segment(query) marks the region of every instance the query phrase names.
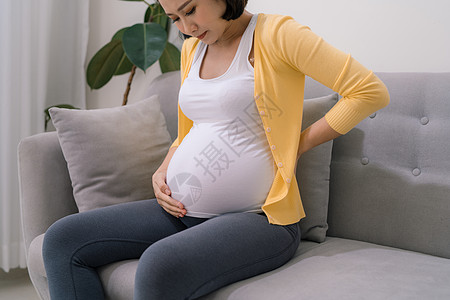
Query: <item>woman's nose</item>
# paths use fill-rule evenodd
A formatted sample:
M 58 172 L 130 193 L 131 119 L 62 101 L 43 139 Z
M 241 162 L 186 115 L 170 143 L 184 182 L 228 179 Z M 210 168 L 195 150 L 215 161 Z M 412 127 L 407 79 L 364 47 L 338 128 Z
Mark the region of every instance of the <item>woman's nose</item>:
M 185 20 L 183 23 L 183 28 L 185 32 L 184 33 L 192 36 L 196 34 L 195 33 L 198 29 L 198 27 L 195 22 L 189 21 L 190 20 Z
M 194 23 L 193 22 L 190 26 L 191 28 L 191 32 L 194 33 L 197 31 L 198 31 L 198 26 Z

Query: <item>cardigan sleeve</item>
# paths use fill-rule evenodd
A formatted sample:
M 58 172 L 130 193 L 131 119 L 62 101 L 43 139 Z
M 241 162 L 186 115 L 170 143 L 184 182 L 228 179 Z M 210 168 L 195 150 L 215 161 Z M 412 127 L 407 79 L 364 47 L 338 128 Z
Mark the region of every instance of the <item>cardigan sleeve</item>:
M 282 61 L 297 70 L 330 88 L 342 96 L 341 100 L 325 115 L 325 119 L 334 130 L 342 134 L 346 133 L 366 117 L 385 106 L 389 103 L 389 95 L 386 87 L 374 73 L 363 66 L 348 54 L 337 49 L 312 32 L 309 28 L 298 23 L 290 17 L 279 17 L 270 28 L 274 28 L 276 32 L 267 37 L 271 39 L 269 44 L 273 45 L 273 50 Z
M 191 65 L 196 46 L 198 44 L 198 40 L 193 38 L 189 38 L 184 41 L 182 48 L 181 55 L 181 63 L 180 61 L 181 69 L 181 85 L 183 84 L 184 80 L 187 76 Z M 192 121 L 187 118 L 181 110 L 181 109 L 178 103 L 178 135 L 177 137 L 170 147 L 170 148 L 174 147 L 178 147 L 189 129 L 192 125 Z

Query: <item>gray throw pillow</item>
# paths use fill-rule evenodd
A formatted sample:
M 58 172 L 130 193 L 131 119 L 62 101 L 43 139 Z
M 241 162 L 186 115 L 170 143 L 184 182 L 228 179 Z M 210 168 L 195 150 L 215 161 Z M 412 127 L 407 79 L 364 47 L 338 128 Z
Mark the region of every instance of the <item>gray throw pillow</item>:
M 153 198 L 152 175 L 161 164 L 169 148 L 171 141 L 157 96 L 153 96 L 135 104 L 119 107 L 90 110 L 72 110 L 56 108 L 50 109 L 50 114 L 58 135 L 61 147 L 66 160 L 73 188 L 74 197 L 80 212 L 125 202 Z
M 300 224 L 302 239 L 318 242 L 323 242 L 326 236 L 326 232 L 328 228 L 327 219 L 329 196 L 330 166 L 331 162 L 331 155 L 333 142 L 329 141 L 312 149 L 301 156 L 297 167 L 296 176 L 299 186 L 302 202 L 307 216 L 301 220 Z M 304 100 L 304 105 L 302 126 L 302 130 L 306 129 L 310 125 L 324 116 L 338 100 L 338 94 L 332 94 L 328 96 Z

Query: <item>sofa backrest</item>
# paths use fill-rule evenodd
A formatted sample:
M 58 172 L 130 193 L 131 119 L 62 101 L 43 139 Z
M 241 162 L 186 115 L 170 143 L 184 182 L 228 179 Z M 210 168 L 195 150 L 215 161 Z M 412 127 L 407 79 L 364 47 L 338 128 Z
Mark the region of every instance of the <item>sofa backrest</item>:
M 385 108 L 364 120 L 347 134 L 334 141 L 331 165 L 330 192 L 328 219 L 329 226 L 328 235 L 365 241 L 417 251 L 450 258 L 450 73 L 377 73 L 390 90 L 391 103 Z M 181 74 L 177 71 L 164 74 L 153 81 L 145 95 L 160 94 L 161 109 L 166 118 L 168 128 L 173 140 L 177 135 L 177 97 Z M 305 99 L 331 95 L 333 91 L 307 77 L 305 91 Z
M 450 258 L 450 73 L 377 73 L 389 89 L 391 101 L 388 106 L 367 118 L 347 134 L 334 141 L 331 167 L 330 196 L 328 219 L 329 226 L 328 235 L 371 242 Z
M 170 134 L 173 142 L 177 137 L 177 115 L 178 111 L 177 109 L 179 88 L 181 83 L 181 76 L 179 71 L 174 71 L 166 73 L 159 76 L 153 80 L 147 89 L 144 98 L 157 94 L 159 97 L 159 99 L 161 110 L 166 120 L 167 128 Z

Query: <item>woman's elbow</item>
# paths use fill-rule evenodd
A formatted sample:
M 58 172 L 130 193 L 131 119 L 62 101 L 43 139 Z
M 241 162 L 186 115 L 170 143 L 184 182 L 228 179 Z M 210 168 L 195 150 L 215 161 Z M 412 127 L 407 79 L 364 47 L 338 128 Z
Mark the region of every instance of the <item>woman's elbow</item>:
M 375 100 L 374 105 L 376 106 L 376 110 L 380 110 L 388 105 L 390 101 L 390 97 L 389 92 L 386 86 L 381 80 L 377 78 L 377 81 L 376 86 L 377 84 L 376 92 L 373 99 Z

